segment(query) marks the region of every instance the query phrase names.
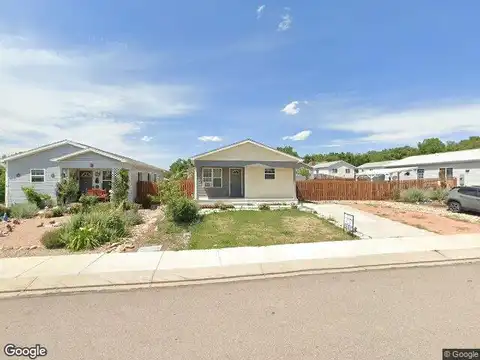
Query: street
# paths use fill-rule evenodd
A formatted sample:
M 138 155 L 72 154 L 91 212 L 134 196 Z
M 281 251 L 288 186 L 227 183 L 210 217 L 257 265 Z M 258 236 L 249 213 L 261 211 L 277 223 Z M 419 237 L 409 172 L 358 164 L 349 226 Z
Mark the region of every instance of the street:
M 439 267 L 411 268 L 289 277 L 264 280 L 150 289 L 113 293 L 90 293 L 0 300 L 0 308 L 2 357 L 5 344 L 12 343 L 18 346 L 34 346 L 39 343 L 49 351 L 45 359 L 114 359 L 119 360 L 146 359 L 264 359 L 441 359 L 441 348 L 480 348 L 480 263 Z

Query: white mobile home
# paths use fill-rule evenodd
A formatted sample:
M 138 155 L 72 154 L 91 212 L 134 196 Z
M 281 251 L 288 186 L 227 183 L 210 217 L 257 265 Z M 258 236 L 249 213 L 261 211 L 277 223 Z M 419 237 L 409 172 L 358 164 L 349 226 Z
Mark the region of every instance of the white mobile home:
M 434 178 L 447 179 L 456 178 L 459 185 L 480 185 L 480 149 L 469 150 L 431 154 L 408 157 L 400 160 L 389 163 L 386 168 L 413 168 L 409 177 L 400 175 L 400 180 L 409 179 L 429 179 Z
M 342 178 L 355 178 L 355 166 L 346 162 L 342 160 L 338 160 L 339 161 L 317 163 L 317 164 L 313 166 L 312 175 L 313 178 L 318 177 L 325 175 Z

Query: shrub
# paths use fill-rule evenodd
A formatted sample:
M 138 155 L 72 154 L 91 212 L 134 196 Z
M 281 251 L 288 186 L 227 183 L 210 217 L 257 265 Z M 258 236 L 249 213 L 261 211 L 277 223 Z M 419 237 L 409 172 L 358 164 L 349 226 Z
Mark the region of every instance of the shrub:
M 446 189 L 442 188 L 438 188 L 436 189 L 428 190 L 427 195 L 430 200 L 437 201 L 443 201 L 447 198 L 449 191 Z
M 35 204 L 29 203 L 22 203 L 18 204 L 15 204 L 11 206 L 11 217 L 16 218 L 20 218 L 24 219 L 28 218 L 32 218 L 37 214 L 39 209 L 38 208 Z
M 141 205 L 143 209 L 150 209 L 153 203 L 152 197 L 150 194 L 142 199 Z
M 71 214 L 75 214 L 79 213 L 82 209 L 82 204 L 80 203 L 70 203 L 67 208 L 67 212 Z
M 11 216 L 11 209 L 2 204 L 0 204 L 0 216 L 4 216 L 2 215 L 7 214 L 7 216 Z
M 37 192 L 33 187 L 22 187 L 22 191 L 23 191 L 28 202 L 32 204 L 35 204 L 37 208 L 41 209 L 45 208 L 45 206 L 49 205 L 53 205 L 53 203 L 50 195 Z
M 65 244 L 62 238 L 62 233 L 63 229 L 59 228 L 47 232 L 43 234 L 40 241 L 47 249 L 53 249 L 64 248 Z
M 393 190 L 392 199 L 395 201 L 399 201 L 401 198 L 401 193 L 400 189 L 396 188 Z
M 185 197 L 180 185 L 180 182 L 176 180 L 163 180 L 158 183 L 158 196 L 154 197 L 154 201 L 156 201 L 163 205 L 167 205 L 171 202 L 174 202 L 183 197 Z
M 53 212 L 54 211 L 49 210 L 47 211 L 45 211 L 43 215 L 45 219 L 46 218 L 50 218 L 54 217 Z
M 258 207 L 259 210 L 270 210 L 270 206 L 267 204 L 260 204 Z
M 65 226 L 62 235 L 62 240 L 66 243 L 68 248 L 75 251 L 86 249 L 91 249 L 105 243 L 110 242 L 128 235 L 128 227 L 136 221 L 133 215 L 127 215 L 122 211 L 113 209 L 109 211 L 100 211 L 98 207 L 93 207 L 91 212 L 82 212 L 75 214 Z
M 75 201 L 78 199 L 79 188 L 79 184 L 77 180 L 73 177 L 69 177 L 56 184 L 56 189 L 57 203 L 65 205 Z
M 53 217 L 59 217 L 63 216 L 66 211 L 67 210 L 63 207 L 55 207 L 51 210 Z
M 134 226 L 144 223 L 143 218 L 139 212 L 138 211 L 138 210 L 131 209 L 124 212 L 125 219 L 127 226 Z
M 136 210 L 136 211 L 140 210 L 141 206 L 142 205 L 131 202 L 126 202 L 124 208 L 126 210 Z
M 427 198 L 426 193 L 424 190 L 416 188 L 411 188 L 401 192 L 400 196 L 400 200 L 404 202 L 412 203 L 416 203 L 423 202 L 428 199 Z
M 298 205 L 294 203 L 291 204 L 291 209 L 298 209 Z
M 89 195 L 81 195 L 79 202 L 82 204 L 83 210 L 87 210 L 89 209 L 98 203 L 99 201 L 98 197 Z
M 190 223 L 197 219 L 198 217 L 199 208 L 195 202 L 183 196 L 175 201 L 170 201 L 167 206 L 167 212 L 173 221 L 177 223 Z
M 214 208 L 217 208 L 223 210 L 227 210 L 235 207 L 231 204 L 226 204 L 222 202 L 217 202 L 214 204 Z

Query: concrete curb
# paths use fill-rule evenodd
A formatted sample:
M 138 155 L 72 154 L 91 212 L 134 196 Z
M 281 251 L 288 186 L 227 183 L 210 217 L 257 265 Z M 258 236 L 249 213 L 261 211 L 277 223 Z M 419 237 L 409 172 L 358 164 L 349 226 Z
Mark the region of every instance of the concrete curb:
M 256 263 L 216 267 L 204 267 L 147 271 L 111 272 L 50 277 L 20 278 L 4 280 L 0 289 L 0 298 L 8 298 L 22 296 L 39 296 L 43 295 L 106 291 L 121 291 L 156 287 L 179 286 L 224 282 L 256 280 L 290 276 L 321 274 L 340 272 L 350 272 L 411 267 L 442 266 L 457 264 L 480 262 L 478 251 L 464 250 L 430 251 L 407 253 L 400 253 L 324 259 L 310 259 L 265 263 Z M 5 289 L 6 284 L 10 289 Z

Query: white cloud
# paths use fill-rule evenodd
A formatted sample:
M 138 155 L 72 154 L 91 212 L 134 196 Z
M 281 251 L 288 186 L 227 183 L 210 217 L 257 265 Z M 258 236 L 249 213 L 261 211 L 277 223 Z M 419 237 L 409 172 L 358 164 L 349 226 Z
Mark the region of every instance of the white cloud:
M 144 136 L 140 139 L 145 142 L 150 142 L 153 138 L 154 137 Z
M 305 130 L 291 136 L 285 136 L 282 138 L 283 140 L 302 141 L 307 139 L 312 133 L 313 132 L 309 130 Z
M 257 19 L 259 19 L 262 15 L 265 9 L 266 5 L 260 5 L 257 9 L 256 11 L 257 15 Z
M 222 141 L 222 138 L 218 136 L 200 136 L 202 137 L 198 137 L 198 140 L 206 142 L 218 142 Z
M 343 108 L 332 109 L 322 108 L 324 113 L 321 117 L 322 127 L 335 130 L 345 131 L 357 135 L 353 138 L 346 140 L 338 140 L 331 143 L 341 145 L 379 142 L 392 143 L 414 143 L 419 140 L 429 137 L 448 137 L 455 133 L 465 133 L 474 135 L 480 133 L 480 101 L 439 106 L 406 107 L 402 110 L 385 110 L 381 108 L 356 106 L 350 108 L 347 103 Z
M 287 30 L 291 27 L 293 19 L 292 18 L 290 14 L 287 13 L 283 15 L 282 14 L 281 19 L 282 19 L 277 28 L 278 31 L 285 31 Z
M 162 118 L 179 116 L 190 113 L 196 109 L 197 90 L 190 86 L 165 84 L 139 80 L 125 77 L 126 70 L 143 70 L 147 63 L 146 59 L 122 46 L 100 49 L 54 49 L 39 45 L 24 38 L 0 35 L 0 110 L 0 141 L 2 145 L 2 153 L 8 153 L 67 138 L 114 152 L 131 156 L 141 160 L 153 149 L 146 141 L 142 146 L 129 139 L 144 128 L 141 120 L 148 119 L 152 122 L 157 122 Z M 157 158 L 166 158 L 170 156 L 167 151 L 155 151 Z
M 299 113 L 300 109 L 298 106 L 299 102 L 300 101 L 292 101 L 292 102 L 286 105 L 281 111 L 288 115 L 295 115 Z

